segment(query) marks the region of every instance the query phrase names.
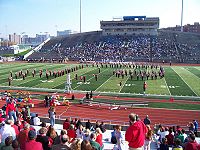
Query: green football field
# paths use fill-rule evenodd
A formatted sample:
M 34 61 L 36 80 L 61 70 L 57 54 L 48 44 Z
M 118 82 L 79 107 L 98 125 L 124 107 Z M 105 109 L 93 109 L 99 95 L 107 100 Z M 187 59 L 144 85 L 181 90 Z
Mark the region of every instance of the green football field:
M 67 68 L 71 68 L 76 66 L 79 68 L 79 64 L 58 64 L 36 63 L 13 63 L 9 64 L 5 63 L 6 64 L 0 64 L 0 88 L 2 89 L 8 86 L 8 78 L 10 75 L 10 70 L 13 75 L 13 79 L 11 83 L 10 89 L 18 87 L 27 87 L 27 89 L 50 89 L 59 89 L 64 90 L 65 86 L 66 79 L 66 75 L 57 77 L 51 76 L 47 81 L 46 74 L 46 70 L 50 71 L 54 71 L 63 70 Z M 121 76 L 119 78 L 113 75 L 113 71 L 118 69 L 109 67 L 111 66 L 100 68 L 100 74 L 98 67 L 94 67 L 90 65 L 87 68 L 85 64 L 83 69 L 79 69 L 70 73 L 71 79 L 71 86 L 73 90 L 80 91 L 92 91 L 110 93 L 129 93 L 133 95 L 143 94 L 143 80 L 141 79 L 137 80 L 135 75 L 131 81 L 130 75 L 125 75 L 123 80 Z M 150 78 L 147 82 L 148 88 L 147 86 L 146 94 L 153 95 L 158 95 L 189 96 L 200 97 L 200 66 L 167 66 L 164 67 L 165 73 L 165 77 L 160 80 L 159 76 L 157 80 Z M 15 78 L 15 73 L 21 71 L 25 73 L 28 68 L 29 73 L 24 81 L 21 77 Z M 122 67 L 121 69 L 129 71 L 135 71 L 135 69 L 126 67 Z M 32 78 L 32 71 L 36 68 L 36 76 Z M 86 80 L 84 83 L 80 78 L 80 76 L 85 76 Z M 39 74 L 39 70 L 43 71 L 42 77 L 40 78 Z M 95 74 L 99 75 L 98 76 L 98 81 L 95 80 Z M 78 76 L 78 80 L 75 79 L 75 74 L 79 75 Z M 140 70 L 136 69 L 137 73 Z M 120 81 L 122 84 L 120 87 Z

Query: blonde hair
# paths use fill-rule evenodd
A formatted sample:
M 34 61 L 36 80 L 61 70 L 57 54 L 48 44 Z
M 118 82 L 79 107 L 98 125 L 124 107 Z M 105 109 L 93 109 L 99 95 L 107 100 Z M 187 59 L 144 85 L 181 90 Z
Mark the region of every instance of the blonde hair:
M 102 134 L 102 132 L 100 128 L 96 128 L 96 133 L 98 134 Z

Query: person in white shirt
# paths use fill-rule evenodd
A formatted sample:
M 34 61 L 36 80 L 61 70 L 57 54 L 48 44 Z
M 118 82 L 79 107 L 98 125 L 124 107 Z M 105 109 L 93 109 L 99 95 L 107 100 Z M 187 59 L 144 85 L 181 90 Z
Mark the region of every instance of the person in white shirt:
M 33 119 L 33 123 L 36 127 L 37 126 L 41 125 L 41 122 L 39 116 L 38 118 L 38 114 L 36 114 L 36 115 Z
M 4 144 L 5 143 L 5 139 L 9 136 L 12 136 L 14 141 L 16 139 L 16 135 L 15 131 L 13 127 L 11 127 L 11 120 L 6 120 L 5 123 L 0 130 L 1 140 Z

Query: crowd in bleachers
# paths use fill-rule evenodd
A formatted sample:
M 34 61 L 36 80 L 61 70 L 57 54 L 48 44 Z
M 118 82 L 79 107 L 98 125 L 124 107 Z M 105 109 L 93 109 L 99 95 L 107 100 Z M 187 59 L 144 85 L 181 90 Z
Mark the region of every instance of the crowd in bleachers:
M 28 59 L 40 59 L 42 55 L 41 56 L 41 52 L 45 53 L 54 52 L 55 56 L 52 53 L 51 57 L 43 57 L 47 59 L 55 58 L 56 54 L 60 56 L 60 59 L 69 58 L 67 59 L 71 60 L 102 61 L 148 61 L 161 62 L 164 60 L 167 62 L 187 62 L 188 59 L 193 60 L 193 63 L 197 63 L 198 57 L 200 54 L 197 49 L 199 48 L 198 44 L 188 44 L 185 40 L 185 43 L 181 43 L 179 37 L 173 34 L 161 33 L 157 36 L 143 35 L 134 35 L 130 36 L 124 35 L 125 36 L 118 35 L 114 36 L 114 35 L 103 36 L 98 32 L 93 32 L 89 34 L 70 35 L 70 37 L 66 37 L 55 39 L 50 40 L 47 44 L 45 44 L 39 52 L 35 52 L 34 55 L 29 57 Z
M 103 138 L 103 133 L 107 130 L 104 123 L 98 121 L 94 124 L 89 121 L 83 123 L 80 118 L 69 120 L 68 118 L 64 121 L 62 129 L 60 133 L 57 132 L 55 128 L 55 122 L 50 122 L 49 127 L 46 122 L 42 122 L 37 114 L 32 114 L 32 120 L 31 115 L 30 109 L 24 108 L 18 108 L 15 102 L 15 98 L 8 93 L 4 93 L 6 106 L 3 107 L 0 115 L 0 150 L 14 150 L 43 150 L 41 149 L 48 150 L 58 150 L 62 149 L 69 150 L 99 150 L 104 149 Z M 141 149 L 150 150 L 150 145 L 152 141 L 156 142 L 159 150 L 167 150 L 171 148 L 173 150 L 199 150 L 200 146 L 195 139 L 196 136 L 198 136 L 198 122 L 195 120 L 189 123 L 188 128 L 189 130 L 186 135 L 186 131 L 179 126 L 173 127 L 164 126 L 160 124 L 156 126 L 152 125 L 150 119 L 148 115 L 142 121 L 137 114 L 129 114 L 129 121 L 130 125 L 125 132 L 125 138 L 122 137 L 121 126 L 115 124 L 113 132 L 111 132 L 110 138 L 107 140 L 116 145 L 112 148 L 115 150 L 123 150 L 128 149 L 124 147 L 128 144 L 130 150 Z M 49 112 L 50 121 L 51 119 L 51 112 Z M 36 128 L 40 128 L 37 132 Z

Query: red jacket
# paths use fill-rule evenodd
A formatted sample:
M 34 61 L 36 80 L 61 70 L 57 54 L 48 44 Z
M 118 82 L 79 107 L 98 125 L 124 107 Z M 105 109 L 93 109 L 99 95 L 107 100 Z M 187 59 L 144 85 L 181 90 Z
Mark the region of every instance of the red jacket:
M 17 137 L 19 133 L 19 131 L 18 126 L 14 124 L 15 125 L 11 125 L 11 127 L 13 127 L 15 131 Z
M 68 130 L 70 125 L 70 123 L 68 122 L 64 122 L 63 125 L 63 129 L 64 129 Z
M 23 150 L 43 150 L 42 144 L 39 142 L 34 141 L 36 140 L 30 140 L 26 142 L 25 145 L 25 149 Z
M 146 134 L 148 130 L 144 123 L 141 121 L 137 121 L 127 129 L 125 135 L 125 140 L 129 142 L 129 147 L 134 148 L 138 148 L 143 146 L 144 144 Z
M 185 147 L 185 150 L 200 150 L 200 145 L 195 141 L 193 142 L 188 142 Z
M 14 103 L 8 103 L 6 109 L 6 115 L 8 115 L 8 112 L 12 111 L 16 111 Z
M 25 129 L 21 131 L 20 130 L 18 137 L 18 141 L 20 145 L 20 149 L 23 150 L 24 150 L 25 146 L 25 142 L 26 143 L 28 139 L 28 135 L 29 129 Z
M 67 129 L 67 135 L 69 136 L 70 142 L 73 142 L 76 137 L 76 133 L 73 129 L 69 129 L 68 131 Z

